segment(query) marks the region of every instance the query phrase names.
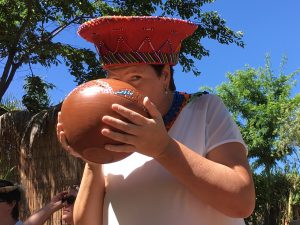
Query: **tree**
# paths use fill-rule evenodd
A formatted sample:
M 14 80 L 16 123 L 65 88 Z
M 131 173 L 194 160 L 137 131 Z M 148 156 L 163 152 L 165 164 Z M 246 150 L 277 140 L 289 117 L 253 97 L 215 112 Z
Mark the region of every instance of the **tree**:
M 284 121 L 284 125 L 278 129 L 280 133 L 283 138 L 281 144 L 285 146 L 292 144 L 293 145 L 300 146 L 300 108 L 298 107 L 296 107 L 293 111 L 291 117 L 287 117 Z M 294 98 L 295 104 L 299 104 L 300 100 L 300 96 L 299 94 Z M 288 132 L 285 131 L 290 131 Z
M 255 69 L 248 66 L 243 70 L 236 71 L 233 73 L 227 73 L 228 82 L 222 84 L 216 88 L 216 93 L 221 97 L 236 121 L 240 129 L 249 151 L 248 155 L 255 173 L 256 189 L 258 200 L 262 199 L 258 204 L 258 209 L 264 215 L 260 215 L 262 219 L 259 224 L 269 225 L 278 224 L 284 215 L 279 213 L 282 208 L 281 203 L 289 200 L 289 190 L 294 190 L 291 186 L 292 183 L 286 177 L 282 178 L 282 173 L 289 174 L 293 173 L 300 164 L 299 161 L 290 162 L 291 157 L 298 154 L 299 142 L 293 141 L 298 134 L 299 136 L 299 130 L 290 128 L 295 125 L 299 118 L 298 114 L 300 109 L 299 92 L 295 96 L 291 96 L 291 91 L 295 84 L 295 76 L 300 73 L 300 69 L 288 75 L 284 73 L 285 58 L 283 58 L 280 70 L 279 75 L 275 75 L 271 68 L 270 57 L 266 56 L 266 64 L 264 68 Z M 287 187 L 284 193 L 279 190 L 283 186 Z M 277 196 L 278 203 L 275 204 L 274 200 Z M 297 155 L 294 159 L 299 159 Z M 273 194 L 278 191 L 278 195 Z
M 35 112 L 36 113 L 44 109 L 45 109 L 49 108 L 50 104 L 50 100 L 48 95 L 47 92 L 48 89 L 53 89 L 55 86 L 53 84 L 45 82 L 38 76 L 32 75 L 33 76 L 28 76 L 25 78 L 25 82 L 24 89 L 26 90 L 27 94 L 23 96 L 22 101 L 22 102 L 27 109 L 31 112 Z
M 241 132 L 249 148 L 249 156 L 253 161 L 254 169 L 261 167 L 264 171 L 269 172 L 275 167 L 288 155 L 294 153 L 297 147 L 294 143 L 286 144 L 284 137 L 291 137 L 295 135 L 290 132 L 281 132 L 281 127 L 288 124 L 286 121 L 295 121 L 294 113 L 300 109 L 299 93 L 295 97 L 291 97 L 291 91 L 295 84 L 294 78 L 300 71 L 300 69 L 286 76 L 282 70 L 278 76 L 275 75 L 270 66 L 270 58 L 267 56 L 265 68 L 256 69 L 248 67 L 243 71 L 242 70 L 227 74 L 228 82 L 217 87 L 217 93 L 223 100 L 233 115 L 241 129 Z
M 196 75 L 200 73 L 194 66 L 194 59 L 200 59 L 204 56 L 208 56 L 210 52 L 201 45 L 200 39 L 205 38 L 214 39 L 223 44 L 235 43 L 239 46 L 243 46 L 242 35 L 240 32 L 234 32 L 226 26 L 225 21 L 215 12 L 203 12 L 200 10 L 203 5 L 214 2 L 213 0 L 198 0 L 194 1 L 184 0 L 185 1 L 171 0 L 166 1 L 158 0 L 110 0 L 105 1 L 97 0 L 92 1 L 88 0 L 61 1 L 57 0 L 43 0 L 34 1 L 26 0 L 22 1 L 12 0 L 0 0 L 0 59 L 5 62 L 0 81 L 0 102 L 20 68 L 29 67 L 36 64 L 46 67 L 57 66 L 64 63 L 69 69 L 71 75 L 75 77 L 75 81 L 79 84 L 92 79 L 103 77 L 104 72 L 100 67 L 95 52 L 85 48 L 74 47 L 67 43 L 56 42 L 54 38 L 67 28 L 73 25 L 78 25 L 91 18 L 106 15 L 150 15 L 155 13 L 162 16 L 174 16 L 194 21 L 200 25 L 194 36 L 186 40 L 183 46 L 180 56 L 180 61 L 185 71 L 192 70 Z M 33 72 L 33 75 L 38 75 Z
M 293 172 L 285 173 L 277 171 L 270 175 L 271 179 L 264 173 L 258 174 L 254 174 L 254 178 L 256 187 L 256 207 L 254 212 L 246 221 L 254 225 L 270 224 L 271 225 L 282 225 L 289 224 L 293 218 L 293 207 L 299 206 L 300 177 L 299 172 Z M 269 199 L 265 192 L 270 188 L 272 192 L 272 198 Z

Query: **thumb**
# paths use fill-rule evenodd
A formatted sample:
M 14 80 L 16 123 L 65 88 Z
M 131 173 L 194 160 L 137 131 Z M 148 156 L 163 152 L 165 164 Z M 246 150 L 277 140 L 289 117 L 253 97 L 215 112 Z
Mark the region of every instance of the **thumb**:
M 153 119 L 157 119 L 157 118 L 161 117 L 161 115 L 156 106 L 152 103 L 148 97 L 145 97 L 143 101 L 143 104 L 149 113 L 150 115 Z

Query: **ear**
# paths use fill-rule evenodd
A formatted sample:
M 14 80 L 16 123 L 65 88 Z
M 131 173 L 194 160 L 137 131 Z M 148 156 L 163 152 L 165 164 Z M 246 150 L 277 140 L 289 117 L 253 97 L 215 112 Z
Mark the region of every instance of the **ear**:
M 164 67 L 162 71 L 162 77 L 165 84 L 167 88 L 169 88 L 170 78 L 171 80 L 171 75 L 170 66 L 166 64 L 165 66 L 164 64 Z

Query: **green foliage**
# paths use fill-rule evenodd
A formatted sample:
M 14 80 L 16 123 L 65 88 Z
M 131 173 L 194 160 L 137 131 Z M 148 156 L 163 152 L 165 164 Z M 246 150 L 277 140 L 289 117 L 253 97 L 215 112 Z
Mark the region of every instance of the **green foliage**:
M 289 215 L 289 205 L 294 205 L 299 204 L 299 190 L 300 178 L 299 173 L 291 173 L 285 174 L 281 172 L 277 171 L 274 174 L 268 175 L 264 173 L 254 175 L 254 178 L 256 190 L 256 207 L 254 212 L 251 217 L 247 218 L 247 222 L 251 222 L 251 224 L 255 225 L 268 224 L 272 225 L 277 224 L 287 224 L 283 221 L 291 221 L 291 215 Z
M 0 174 L 0 179 L 4 179 L 9 180 L 12 178 L 13 172 L 14 171 L 16 167 L 15 166 L 10 168 L 7 168 L 7 166 L 1 158 L 0 160 L 0 168 L 5 170 L 4 171 L 4 172 Z
M 299 94 L 292 96 L 291 92 L 295 84 L 295 76 L 300 73 L 300 69 L 288 75 L 284 74 L 284 67 L 286 60 L 284 57 L 280 69 L 279 75 L 275 75 L 271 68 L 270 57 L 267 57 L 265 67 L 256 69 L 250 67 L 227 74 L 228 82 L 225 82 L 216 88 L 216 94 L 222 98 L 240 128 L 243 138 L 248 146 L 250 162 L 254 172 L 254 178 L 257 198 L 255 212 L 246 220 L 254 225 L 258 225 L 262 224 L 266 225 L 283 224 L 291 219 L 290 210 L 290 206 L 295 203 L 299 203 L 299 184 L 300 180 L 299 171 L 299 160 L 298 156 L 299 144 L 299 123 L 299 113 L 300 107 Z
M 289 177 L 279 171 L 274 174 L 268 175 L 263 173 L 254 175 L 255 186 L 256 190 L 256 207 L 254 212 L 248 219 L 247 217 L 247 222 L 250 222 L 254 225 L 259 225 L 263 224 L 267 225 L 280 224 L 284 224 L 283 221 L 289 220 L 288 215 L 288 208 L 290 193 L 292 190 L 293 185 Z M 299 181 L 299 175 L 298 177 L 298 183 Z M 265 192 L 269 189 L 270 191 Z
M 6 62 L 0 80 L 0 102 L 19 68 L 37 64 L 46 67 L 57 66 L 64 63 L 69 69 L 71 75 L 75 77 L 75 81 L 79 84 L 96 78 L 100 78 L 104 76 L 104 71 L 100 68 L 98 60 L 94 51 L 67 44 L 56 41 L 55 37 L 68 27 L 72 26 L 76 26 L 91 18 L 106 15 L 149 15 L 172 16 L 190 20 L 200 25 L 194 36 L 189 38 L 184 42 L 180 59 L 184 71 L 188 71 L 192 70 L 196 75 L 201 74 L 194 65 L 194 60 L 200 59 L 204 56 L 209 56 L 209 51 L 199 42 L 203 38 L 208 38 L 213 39 L 223 44 L 229 44 L 234 43 L 239 46 L 243 46 L 242 37 L 241 33 L 233 31 L 227 27 L 225 21 L 218 16 L 217 12 L 203 12 L 200 10 L 203 5 L 213 3 L 213 0 L 195 0 L 197 1 L 186 0 L 182 1 L 174 0 L 163 1 L 159 0 L 119 0 L 105 1 L 73 0 L 75 1 L 43 0 L 34 1 L 0 0 L 0 58 Z M 34 70 L 32 74 L 36 75 Z
M 293 194 L 292 193 L 291 200 L 291 205 L 300 205 L 300 176 L 298 170 L 296 170 L 292 172 L 287 174 L 286 176 L 290 184 L 290 189 Z
M 25 82 L 24 89 L 26 90 L 27 94 L 22 96 L 22 103 L 27 107 L 28 111 L 36 113 L 40 111 L 40 110 L 47 109 L 50 105 L 50 100 L 48 95 L 47 92 L 48 89 L 53 89 L 55 86 L 52 84 L 44 82 L 39 76 L 31 75 L 32 76 L 28 76 L 25 78 Z
M 22 110 L 23 108 L 22 102 L 21 101 L 16 99 L 16 98 L 12 96 L 9 96 L 2 100 L 2 102 L 0 104 L 0 111 L 4 113 L 7 112 L 19 110 Z M 2 114 L 1 112 L 0 115 Z
M 281 135 L 282 139 L 281 141 L 277 143 L 278 147 L 283 148 L 283 147 L 291 145 L 300 146 L 300 106 L 299 108 L 300 102 L 300 94 L 298 93 L 293 100 L 293 105 L 298 106 L 299 107 L 293 107 L 291 111 L 291 116 L 289 117 L 283 118 L 282 125 L 282 126 L 277 129 L 277 130 Z
M 292 134 L 288 132 L 281 132 L 281 128 L 286 122 L 287 118 L 292 119 L 295 111 L 300 107 L 299 101 L 291 97 L 291 91 L 295 84 L 294 77 L 300 72 L 298 71 L 285 76 L 282 71 L 278 76 L 274 75 L 270 67 L 270 60 L 268 57 L 265 68 L 256 69 L 248 67 L 243 71 L 237 71 L 232 74 L 230 72 L 227 76 L 229 83 L 224 83 L 217 88 L 218 95 L 222 98 L 240 127 L 242 135 L 249 148 L 249 157 L 252 158 L 254 169 L 260 167 L 269 171 L 277 166 L 278 162 L 284 160 L 287 156 L 294 152 L 297 146 L 291 143 L 287 144 L 283 144 L 283 135 L 290 137 Z

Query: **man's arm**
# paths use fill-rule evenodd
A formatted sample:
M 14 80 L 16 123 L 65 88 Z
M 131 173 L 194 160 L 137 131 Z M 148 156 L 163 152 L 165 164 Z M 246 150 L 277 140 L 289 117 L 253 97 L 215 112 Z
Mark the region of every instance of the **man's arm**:
M 55 212 L 63 207 L 62 199 L 63 197 L 67 192 L 63 191 L 65 192 L 61 192 L 52 198 L 51 201 L 42 208 L 29 217 L 23 224 L 24 225 L 43 225 L 52 215 Z

